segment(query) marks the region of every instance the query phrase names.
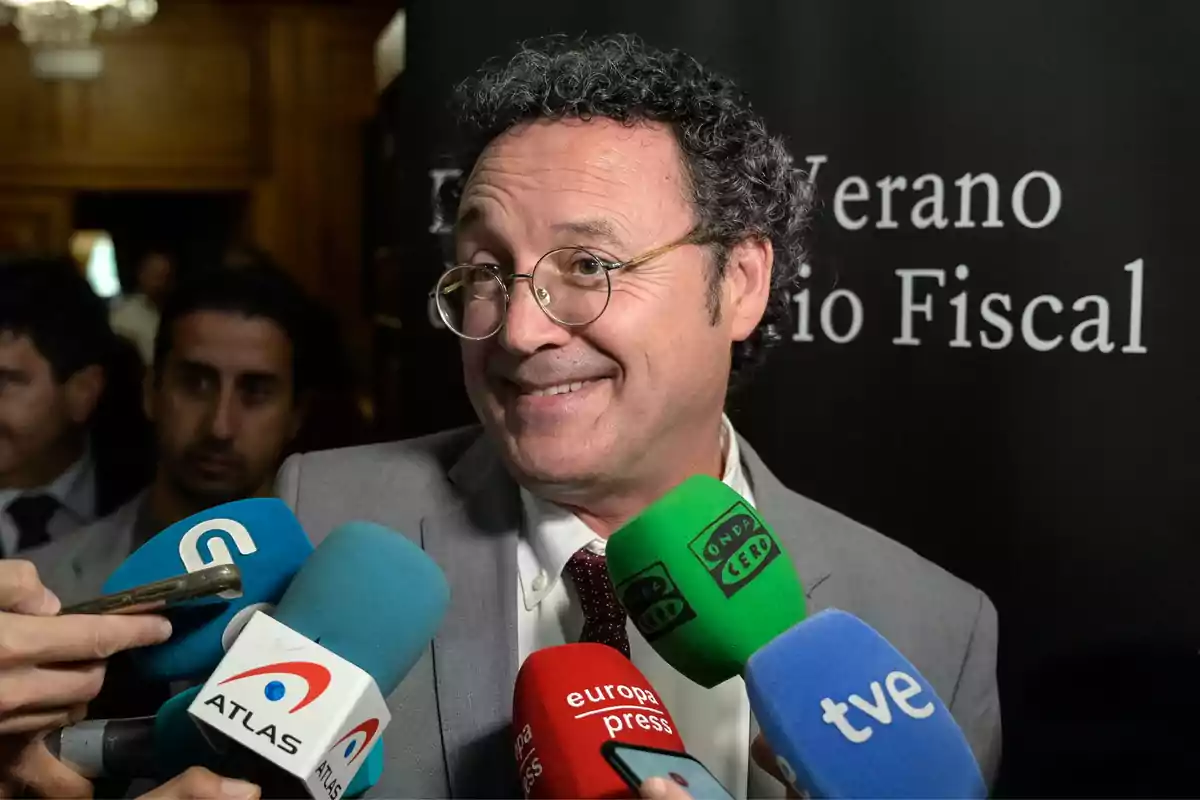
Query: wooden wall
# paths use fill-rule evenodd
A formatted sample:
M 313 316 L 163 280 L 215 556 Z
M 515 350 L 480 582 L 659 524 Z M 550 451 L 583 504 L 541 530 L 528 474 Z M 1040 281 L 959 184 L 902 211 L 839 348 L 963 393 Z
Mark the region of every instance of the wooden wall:
M 373 42 L 392 14 L 386 7 L 357 7 L 351 2 L 323 5 L 234 2 L 170 2 L 161 4 L 158 17 L 145 28 L 97 37 L 106 57 L 104 75 L 91 82 L 45 82 L 31 76 L 28 51 L 9 27 L 0 31 L 0 247 L 66 248 L 74 192 L 100 189 L 241 190 L 249 197 L 246 233 L 334 307 L 360 342 L 366 335 L 359 295 L 362 240 L 362 127 L 375 111 Z

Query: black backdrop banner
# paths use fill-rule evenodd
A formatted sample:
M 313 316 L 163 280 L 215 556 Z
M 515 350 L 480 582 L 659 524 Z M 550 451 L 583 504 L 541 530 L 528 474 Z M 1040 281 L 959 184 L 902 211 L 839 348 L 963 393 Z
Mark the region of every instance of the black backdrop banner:
M 1200 107 L 1198 101 L 1200 3 L 1080 0 L 1070 2 L 638 0 L 592 4 L 427 0 L 409 8 L 407 71 L 389 94 L 379 126 L 390 150 L 375 213 L 403 262 L 399 284 L 406 333 L 397 344 L 408 432 L 418 433 L 474 419 L 460 395 L 456 342 L 429 322 L 425 298 L 447 254 L 448 228 L 437 209 L 459 165 L 448 158 L 450 87 L 488 57 L 510 53 L 515 40 L 553 32 L 637 32 L 656 46 L 680 47 L 738 80 L 812 177 L 820 202 L 805 283 L 792 298 L 795 325 L 752 387 L 730 400 L 735 423 L 787 485 L 882 531 L 986 590 L 1000 611 L 1005 754 L 999 793 L 1011 795 L 1200 794 L 1188 764 L 1196 756 L 1200 633 L 1195 485 L 1200 474 L 1200 341 L 1196 321 Z

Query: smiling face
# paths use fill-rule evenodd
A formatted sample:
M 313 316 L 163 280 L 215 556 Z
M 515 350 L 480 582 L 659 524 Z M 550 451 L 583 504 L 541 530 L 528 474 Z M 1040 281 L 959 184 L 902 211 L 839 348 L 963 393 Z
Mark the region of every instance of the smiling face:
M 709 295 L 714 248 L 687 244 L 632 268 L 612 271 L 612 297 L 602 316 L 590 325 L 569 328 L 552 321 L 536 303 L 526 279 L 514 281 L 505 326 L 491 339 L 462 342 L 465 383 L 478 415 L 501 448 L 514 475 L 526 486 L 552 487 L 558 492 L 620 491 L 631 486 L 657 497 L 687 475 L 720 470 L 719 425 L 729 376 L 731 343 L 748 336 L 763 313 L 770 267 L 770 244 L 734 249 L 720 292 L 720 314 L 714 324 Z M 476 164 L 461 201 L 456 254 L 460 263 L 497 264 L 505 274 L 530 272 L 542 254 L 560 247 L 581 246 L 609 261 L 624 261 L 683 238 L 697 225 L 677 144 L 668 127 L 656 124 L 622 125 L 602 118 L 590 120 L 540 121 L 518 126 L 494 140 Z

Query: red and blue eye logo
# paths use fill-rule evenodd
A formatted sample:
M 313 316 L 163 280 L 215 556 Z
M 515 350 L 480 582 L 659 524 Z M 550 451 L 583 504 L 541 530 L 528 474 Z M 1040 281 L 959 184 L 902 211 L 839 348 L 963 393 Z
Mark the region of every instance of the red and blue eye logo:
M 264 675 L 294 675 L 304 680 L 306 687 L 305 694 L 287 713 L 294 713 L 315 701 L 328 687 L 331 681 L 331 675 L 328 669 L 322 665 L 312 662 L 295 661 L 270 664 L 248 670 L 221 681 L 220 685 L 247 678 Z M 284 699 L 287 694 L 287 688 L 283 682 L 276 679 L 267 683 L 263 691 L 268 701 L 275 702 Z
M 368 748 L 379 730 L 379 718 L 370 718 L 352 729 L 332 746 L 328 752 L 336 751 L 344 742 L 346 745 L 341 757 L 347 760 L 347 764 L 353 764 Z M 361 734 L 362 738 L 357 737 Z

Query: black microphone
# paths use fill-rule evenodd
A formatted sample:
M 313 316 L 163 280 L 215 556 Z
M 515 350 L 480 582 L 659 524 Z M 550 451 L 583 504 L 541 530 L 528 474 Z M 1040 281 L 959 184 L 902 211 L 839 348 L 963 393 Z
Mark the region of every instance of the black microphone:
M 50 752 L 85 778 L 91 779 L 108 778 L 123 780 L 142 778 L 169 779 L 193 766 L 203 766 L 219 772 L 220 753 L 213 749 L 190 717 L 187 709 L 201 688 L 194 687 L 172 697 L 162 705 L 156 715 L 122 719 L 104 719 L 88 720 L 53 731 L 43 740 Z

